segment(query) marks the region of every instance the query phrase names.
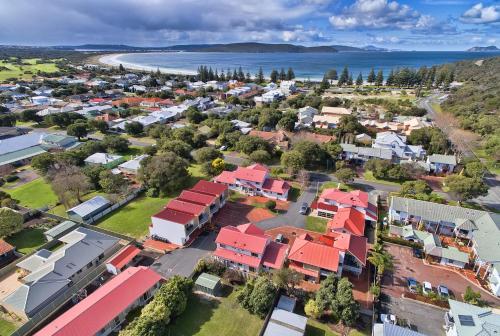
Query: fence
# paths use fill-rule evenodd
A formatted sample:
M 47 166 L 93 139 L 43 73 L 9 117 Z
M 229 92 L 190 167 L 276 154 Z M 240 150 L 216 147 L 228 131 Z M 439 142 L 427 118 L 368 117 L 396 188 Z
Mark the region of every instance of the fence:
M 122 200 L 121 201 L 114 204 L 110 207 L 95 215 L 85 222 L 85 224 L 90 224 L 94 223 L 103 217 L 117 209 L 118 209 L 123 206 L 130 202 L 132 200 L 138 197 L 140 193 L 141 193 L 145 190 L 142 188 L 133 191 Z
M 106 269 L 105 263 L 102 263 L 94 269 L 72 286 L 67 289 L 64 293 L 45 306 L 17 330 L 10 335 L 13 336 L 21 336 L 28 335 L 34 332 L 37 327 L 60 309 L 80 291 L 98 278 Z M 105 259 L 118 252 L 122 247 L 122 245 L 118 244 L 105 254 Z

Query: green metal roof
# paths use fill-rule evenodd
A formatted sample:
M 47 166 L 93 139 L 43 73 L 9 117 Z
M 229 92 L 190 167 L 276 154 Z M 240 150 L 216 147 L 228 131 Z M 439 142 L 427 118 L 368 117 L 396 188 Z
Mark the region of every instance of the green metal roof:
M 469 259 L 469 257 L 467 253 L 462 252 L 456 248 L 454 247 L 448 247 L 442 249 L 442 257 L 445 258 L 452 260 L 459 261 L 464 263 L 468 263 Z
M 196 285 L 211 289 L 211 290 L 215 289 L 215 288 L 220 281 L 220 278 L 216 276 L 206 273 L 202 273 L 197 279 L 195 283 L 195 285 Z
M 49 236 L 54 237 L 64 232 L 69 229 L 78 225 L 77 223 L 70 221 L 65 221 L 57 225 L 46 231 L 45 232 L 44 234 Z
M 47 151 L 41 147 L 43 146 L 33 146 L 31 147 L 12 152 L 1 155 L 0 156 L 0 166 L 16 162 L 25 159 L 30 158 L 35 156 L 46 152 Z

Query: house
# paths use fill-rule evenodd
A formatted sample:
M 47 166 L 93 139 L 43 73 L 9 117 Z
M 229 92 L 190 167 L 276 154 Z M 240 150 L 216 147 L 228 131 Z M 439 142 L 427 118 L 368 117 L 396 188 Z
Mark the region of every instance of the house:
M 272 241 L 271 237 L 265 234 L 263 230 L 250 223 L 236 226 L 226 226 L 221 229 L 216 239 L 217 248 L 213 254 L 215 258 L 221 261 L 228 267 L 245 272 L 257 273 L 263 270 L 280 269 L 283 265 L 288 249 L 287 245 Z
M 496 335 L 500 329 L 500 314 L 487 307 L 480 307 L 450 299 L 448 301 L 450 308 L 450 310 L 444 315 L 446 335 L 449 336 L 468 336 L 472 335 L 477 336 L 482 335 L 489 336 Z
M 116 275 L 124 271 L 127 267 L 131 266 L 134 261 L 136 257 L 140 252 L 140 249 L 133 245 L 129 245 L 121 250 L 115 255 L 106 262 L 106 268 L 109 273 Z
M 182 246 L 189 242 L 191 238 L 196 236 L 211 219 L 214 214 L 224 206 L 228 196 L 227 187 L 216 183 L 205 181 L 199 181 L 192 189 L 183 191 L 179 196 L 168 203 L 165 208 L 151 217 L 152 224 L 149 229 L 151 235 L 154 239 L 163 240 Z
M 288 258 L 290 268 L 304 275 L 305 280 L 317 283 L 322 279 L 333 273 L 340 277 L 343 271 L 347 271 L 355 274 L 360 275 L 366 263 L 368 250 L 367 243 L 367 238 L 338 232 L 330 232 L 325 235 L 321 235 L 317 240 L 308 234 L 304 234 L 296 238 L 291 246 Z
M 381 323 L 374 323 L 373 328 L 372 336 L 426 336 L 426 335 L 404 327 L 394 324 L 386 322 Z
M 426 153 L 422 146 L 418 145 L 419 146 L 406 145 L 406 136 L 399 135 L 393 132 L 381 132 L 376 134 L 376 138 L 372 146 L 374 148 L 379 148 L 388 149 L 392 150 L 394 157 L 398 159 L 405 159 L 403 160 L 412 159 L 422 159 L 425 157 Z
M 249 132 L 249 135 L 252 136 L 258 137 L 277 147 L 283 151 L 288 150 L 290 146 L 287 135 L 284 131 L 279 131 L 269 132 L 263 131 L 253 130 Z
M 363 214 L 365 220 L 371 222 L 376 222 L 378 218 L 377 199 L 372 195 L 364 191 L 356 190 L 346 192 L 339 189 L 329 188 L 323 191 L 316 202 L 311 207 L 317 210 L 317 215 L 321 217 L 332 218 L 342 208 L 353 208 Z M 354 212 L 349 214 L 355 217 Z M 348 213 L 342 213 L 343 216 Z M 361 228 L 356 229 L 361 231 Z
M 281 90 L 274 90 L 266 92 L 260 96 L 254 97 L 254 101 L 259 104 L 266 103 L 264 104 L 269 104 L 273 102 L 277 101 L 283 98 L 284 94 Z
M 297 90 L 296 84 L 295 81 L 291 80 L 282 80 L 280 83 L 280 89 L 279 89 L 283 95 L 287 96 L 292 94 L 296 92 Z
M 77 223 L 70 221 L 64 221 L 59 224 L 55 226 L 44 232 L 44 236 L 46 237 L 47 241 L 51 241 L 57 238 L 58 236 L 68 232 L 76 228 L 78 225 Z
M 268 323 L 264 332 L 263 336 L 301 336 L 305 335 L 306 328 L 307 324 L 307 317 L 288 311 L 278 308 L 274 308 Z
M 149 156 L 145 154 L 136 157 L 130 160 L 125 162 L 118 165 L 118 169 L 124 174 L 137 175 L 139 169 L 141 165 L 141 161 L 147 157 Z
M 266 166 L 259 164 L 254 164 L 247 167 L 239 167 L 234 171 L 224 171 L 219 175 L 214 178 L 214 182 L 226 185 L 230 189 L 250 195 L 255 196 L 261 196 L 286 201 L 288 198 L 288 193 L 290 189 L 290 185 L 286 181 L 275 179 L 269 177 L 269 171 Z
M 363 133 L 355 136 L 355 141 L 356 143 L 367 144 L 371 144 L 373 140 L 372 137 L 365 133 Z
M 330 129 L 336 128 L 340 121 L 341 116 L 329 115 L 314 115 L 313 118 L 313 125 L 315 128 Z
M 457 165 L 457 158 L 453 155 L 449 155 L 433 154 L 428 156 L 426 161 L 430 168 L 430 171 L 436 174 L 442 174 L 453 173 Z
M 312 127 L 313 123 L 313 117 L 318 114 L 318 110 L 315 108 L 308 106 L 301 108 L 298 111 L 298 121 L 296 126 L 303 127 Z
M 120 164 L 125 161 L 123 157 L 123 156 L 105 153 L 97 152 L 88 157 L 84 160 L 85 164 L 90 165 L 99 165 L 104 167 L 110 169 L 114 168 Z
M 68 310 L 35 334 L 35 336 L 95 335 L 104 336 L 108 335 L 115 331 L 119 330 L 120 325 L 125 321 L 129 312 L 146 304 L 154 295 L 161 285 L 162 277 L 151 269 L 144 266 L 139 267 L 131 267 L 110 280 L 100 287 L 90 295 Z
M 500 296 L 500 264 L 497 263 L 492 266 L 492 269 L 488 279 L 488 281 L 490 289 L 494 295 L 499 296 Z
M 413 229 L 413 225 L 398 226 L 390 225 L 389 232 L 390 234 L 413 242 L 417 242 L 423 245 L 425 254 L 431 257 L 439 262 L 440 264 L 460 268 L 464 268 L 469 262 L 469 256 L 467 253 L 459 251 L 456 247 L 443 247 L 438 236 L 432 233 Z
M 32 96 L 34 97 L 30 97 L 30 100 L 33 105 L 47 105 L 51 104 L 52 99 L 47 96 Z
M 11 245 L 4 240 L 0 238 L 0 267 L 2 267 L 7 264 L 14 260 L 16 256 L 15 253 L 15 247 Z
M 359 236 L 364 236 L 365 228 L 365 214 L 361 212 L 355 208 L 351 207 L 338 209 L 333 218 L 327 223 L 327 227 L 330 232 L 338 232 L 347 233 Z
M 43 249 L 39 250 L 16 265 L 19 269 L 19 281 L 23 284 L 4 298 L 0 305 L 10 312 L 25 320 L 47 308 L 49 304 L 64 294 L 75 284 L 84 279 L 86 275 L 100 265 L 104 259 L 114 253 L 119 245 L 119 239 L 109 235 L 85 228 L 80 227 L 58 239 L 64 245 L 53 251 Z
M 70 219 L 81 223 L 84 222 L 92 221 L 92 218 L 111 206 L 111 202 L 102 196 L 96 196 L 91 199 L 84 202 L 66 211 L 67 214 Z
M 293 132 L 286 132 L 287 136 L 293 144 L 304 140 L 317 143 L 318 144 L 322 144 L 327 143 L 333 141 L 335 141 L 336 137 L 332 135 L 324 135 L 310 132 L 303 130 L 297 132 L 291 133 Z
M 500 262 L 500 215 L 490 212 L 418 200 L 392 196 L 390 200 L 390 205 L 388 215 L 389 222 L 418 225 L 423 224 L 426 230 L 438 234 L 456 237 L 460 239 L 468 240 L 472 249 L 472 253 L 474 268 L 478 277 L 483 269 L 482 278 L 486 281 L 496 281 L 494 277 L 488 278 Z M 490 283 L 490 288 L 496 288 L 496 283 Z M 499 295 L 498 291 L 495 295 Z

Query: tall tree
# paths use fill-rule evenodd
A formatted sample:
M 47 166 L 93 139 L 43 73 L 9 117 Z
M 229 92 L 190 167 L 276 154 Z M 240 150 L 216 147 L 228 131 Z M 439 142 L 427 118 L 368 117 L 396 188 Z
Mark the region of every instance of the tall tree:
M 279 78 L 279 74 L 277 70 L 276 69 L 272 69 L 270 76 L 270 78 L 271 82 L 275 83 L 277 82 Z
M 282 80 L 286 80 L 286 74 L 284 68 L 281 68 L 279 75 L 279 79 Z
M 257 83 L 263 83 L 265 79 L 262 67 L 259 67 L 259 70 L 257 75 L 256 76 Z
M 362 86 L 363 84 L 363 78 L 361 73 L 360 72 L 356 80 L 356 86 Z
M 376 78 L 375 79 L 375 75 L 374 68 L 372 67 L 367 78 L 367 82 L 371 84 L 373 84 L 374 83 Z
M 375 83 L 377 86 L 381 86 L 383 83 L 384 78 L 383 71 L 384 70 L 379 70 L 376 77 L 375 82 Z
M 348 82 L 349 76 L 349 71 L 347 66 L 345 66 L 338 80 L 338 86 L 342 86 L 346 84 Z
M 287 73 L 286 79 L 289 80 L 291 80 L 295 78 L 295 75 L 293 69 L 290 67 L 289 66 Z

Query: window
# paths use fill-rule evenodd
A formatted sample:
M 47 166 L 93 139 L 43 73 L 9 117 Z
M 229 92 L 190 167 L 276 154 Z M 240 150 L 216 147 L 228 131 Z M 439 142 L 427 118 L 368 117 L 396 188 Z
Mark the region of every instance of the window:
M 258 257 L 258 254 L 253 252 L 251 254 L 252 257 Z

